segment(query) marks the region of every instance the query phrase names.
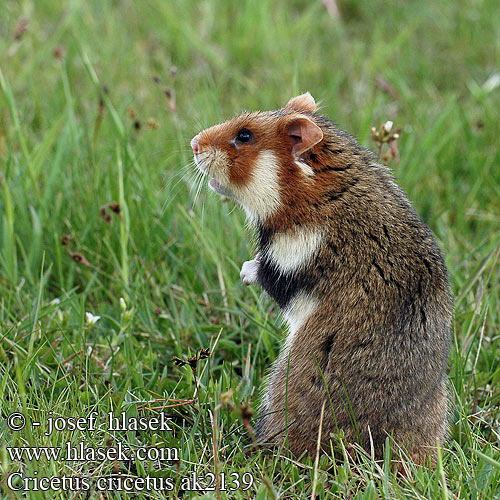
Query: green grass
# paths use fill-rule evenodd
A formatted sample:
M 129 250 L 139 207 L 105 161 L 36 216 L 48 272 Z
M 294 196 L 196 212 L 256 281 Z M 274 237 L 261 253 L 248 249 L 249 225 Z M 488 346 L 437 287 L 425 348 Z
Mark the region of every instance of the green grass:
M 483 499 L 500 498 L 500 280 L 499 271 L 500 211 L 500 86 L 493 85 L 500 72 L 500 7 L 497 0 L 401 2 L 390 7 L 384 2 L 340 1 L 341 20 L 329 18 L 321 1 L 130 1 L 56 1 L 4 0 L 0 13 L 0 457 L 2 498 L 18 498 L 6 485 L 7 474 L 22 469 L 28 475 L 100 477 L 116 471 L 112 461 L 74 463 L 52 460 L 10 461 L 6 446 L 59 446 L 67 441 L 105 447 L 120 441 L 133 449 L 144 445 L 179 446 L 180 464 L 164 463 L 151 474 L 177 480 L 195 471 L 201 476 L 209 472 L 251 472 L 256 482 L 248 491 L 222 492 L 220 498 L 310 498 L 313 487 L 319 498 L 460 498 Z M 246 109 L 278 108 L 292 96 L 307 89 L 322 102 L 323 112 L 371 148 L 370 127 L 389 119 L 402 128 L 400 163 L 394 173 L 437 238 L 446 258 L 456 305 L 449 375 L 453 395 L 450 438 L 443 444 L 437 469 L 407 465 L 407 477 L 397 477 L 387 462 L 376 465 L 356 450 L 337 462 L 324 455 L 317 465 L 309 458 L 297 461 L 251 450 L 251 440 L 241 418 L 241 401 L 255 408 L 268 366 L 277 355 L 283 332 L 275 306 L 256 289 L 241 286 L 238 267 L 254 253 L 242 212 L 202 189 L 195 204 L 189 139 L 201 129 Z M 198 403 L 172 408 L 174 432 L 63 431 L 44 437 L 44 429 L 8 430 L 6 416 L 20 410 L 30 420 L 45 421 L 48 416 L 86 416 L 93 411 L 153 415 L 154 411 L 140 411 L 145 402 L 168 398 L 191 399 L 197 394 Z M 173 365 L 173 356 L 185 359 L 209 347 L 213 355 L 198 363 L 197 380 L 189 368 Z M 123 474 L 144 476 L 151 462 L 118 463 Z M 84 494 L 31 491 L 28 498 L 86 498 Z M 136 498 L 171 498 L 173 493 L 148 492 Z M 397 98 L 375 83 L 377 78 L 390 82 Z M 14 39 L 20 18 L 27 18 L 27 30 Z M 94 326 L 86 322 L 86 311 L 102 317 Z M 113 201 L 119 204 L 120 215 L 108 208 Z M 113 492 L 111 498 L 128 498 L 126 493 Z M 170 104 L 163 89 L 170 88 Z M 89 498 L 100 498 L 94 488 Z

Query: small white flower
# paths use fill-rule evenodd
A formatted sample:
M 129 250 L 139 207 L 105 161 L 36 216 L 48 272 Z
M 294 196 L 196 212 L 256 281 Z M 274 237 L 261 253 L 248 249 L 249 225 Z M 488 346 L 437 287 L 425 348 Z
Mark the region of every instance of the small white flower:
M 86 312 L 86 321 L 87 325 L 92 326 L 100 320 L 100 316 L 94 315 L 90 312 Z
M 53 305 L 61 304 L 59 303 L 61 302 L 59 298 L 55 298 L 48 304 Z
M 386 121 L 383 127 L 386 132 L 390 132 L 392 128 L 393 124 L 393 122 L 391 121 Z
M 123 297 L 120 297 L 119 302 L 120 302 L 120 306 L 122 310 L 122 311 L 126 311 L 127 307 L 126 303 Z

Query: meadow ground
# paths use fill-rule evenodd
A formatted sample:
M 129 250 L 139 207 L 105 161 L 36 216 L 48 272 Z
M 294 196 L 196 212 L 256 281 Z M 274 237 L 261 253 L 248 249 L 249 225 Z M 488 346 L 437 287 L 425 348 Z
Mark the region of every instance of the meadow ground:
M 0 457 L 2 498 L 18 498 L 6 483 L 9 474 L 22 469 L 26 476 L 83 476 L 95 479 L 119 471 L 124 475 L 172 478 L 174 492 L 141 492 L 135 498 L 181 497 L 182 477 L 213 472 L 238 473 L 244 487 L 252 474 L 256 481 L 247 491 L 184 492 L 183 498 L 310 498 L 313 493 L 320 498 L 500 498 L 500 277 L 498 272 L 500 229 L 500 7 L 497 0 L 400 2 L 391 6 L 384 2 L 341 1 L 341 18 L 331 18 L 321 1 L 122 1 L 46 0 L 3 0 L 0 17 Z M 450 436 L 435 470 L 406 464 L 406 477 L 397 477 L 387 461 L 376 465 L 358 450 L 350 449 L 336 462 L 325 455 L 316 463 L 252 450 L 248 429 L 248 407 L 255 408 L 268 366 L 276 356 L 284 333 L 275 306 L 255 288 L 244 288 L 239 281 L 239 266 L 254 253 L 242 212 L 195 184 L 189 142 L 197 131 L 243 110 L 279 108 L 292 96 L 307 89 L 322 102 L 323 112 L 371 148 L 370 128 L 390 119 L 402 128 L 399 164 L 390 163 L 398 180 L 444 249 L 456 306 L 449 376 L 453 397 Z M 180 462 L 89 460 L 78 462 L 40 458 L 11 459 L 7 447 L 58 447 L 68 442 L 106 450 L 120 442 L 134 450 L 144 446 L 179 447 Z M 157 407 L 176 404 L 168 399 L 188 400 L 166 410 L 173 416 L 172 431 L 112 432 L 101 423 L 95 430 L 55 431 L 49 436 L 29 423 L 59 417 L 118 414 L 154 416 Z M 93 485 L 89 493 L 30 491 L 27 498 L 102 498 Z M 10 431 L 6 418 L 13 412 L 22 412 L 29 421 L 24 431 Z M 212 355 L 198 361 L 196 374 L 180 361 L 199 354 L 206 347 Z M 132 495 L 114 490 L 108 497 L 126 498 Z

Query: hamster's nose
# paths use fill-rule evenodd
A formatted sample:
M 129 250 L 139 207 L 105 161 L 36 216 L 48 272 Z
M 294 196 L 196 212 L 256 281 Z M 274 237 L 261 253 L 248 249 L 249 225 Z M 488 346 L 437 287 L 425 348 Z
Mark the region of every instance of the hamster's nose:
M 191 143 L 190 143 L 193 150 L 194 154 L 198 154 L 199 150 L 199 144 L 198 139 L 199 135 L 196 135 L 191 141 Z

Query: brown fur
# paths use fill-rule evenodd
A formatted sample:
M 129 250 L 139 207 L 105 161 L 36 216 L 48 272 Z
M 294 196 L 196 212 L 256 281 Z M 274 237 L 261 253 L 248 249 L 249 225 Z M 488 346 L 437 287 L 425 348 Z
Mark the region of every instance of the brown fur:
M 281 293 L 274 285 L 295 287 L 320 301 L 320 305 L 293 336 L 293 341 L 283 349 L 271 373 L 257 428 L 258 439 L 281 442 L 286 436 L 292 454 L 315 453 L 322 403 L 327 401 L 321 440 L 327 445 L 331 435 L 342 429 L 348 441 L 358 441 L 368 450 L 373 446 L 377 457 L 381 456 L 386 437 L 390 435 L 410 453 L 421 457 L 434 456 L 436 440 L 444 441 L 447 427 L 446 371 L 449 348 L 452 307 L 445 265 L 430 231 L 417 215 L 401 188 L 395 184 L 387 168 L 376 163 L 372 153 L 360 147 L 351 136 L 339 130 L 327 119 L 314 113 L 315 109 L 306 94 L 279 111 L 245 114 L 203 132 L 198 137 L 200 149 L 215 148 L 227 154 L 230 184 L 242 187 L 251 178 L 256 158 L 261 151 L 272 151 L 279 163 L 280 207 L 270 217 L 259 222 L 260 250 L 264 257 L 269 240 L 278 233 L 303 231 L 308 228 L 321 228 L 323 236 L 320 248 L 305 268 L 290 275 L 266 278 L 265 261 L 258 273 L 261 284 L 280 304 Z M 287 134 L 291 121 L 303 115 L 323 130 L 323 140 L 306 151 L 300 159 L 314 171 L 314 176 L 306 177 L 291 155 L 294 139 Z M 242 127 L 250 128 L 256 138 L 252 142 L 237 149 L 229 142 Z

